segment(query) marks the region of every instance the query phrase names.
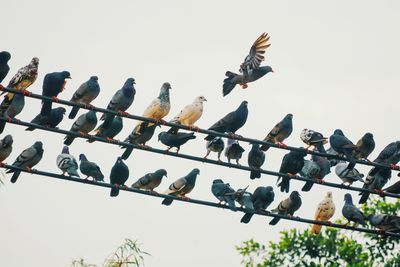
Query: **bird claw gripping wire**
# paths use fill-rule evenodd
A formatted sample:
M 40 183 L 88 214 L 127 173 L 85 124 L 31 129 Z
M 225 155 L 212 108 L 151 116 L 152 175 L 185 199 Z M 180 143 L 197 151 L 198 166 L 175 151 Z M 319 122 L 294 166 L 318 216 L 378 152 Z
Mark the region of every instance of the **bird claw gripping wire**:
M 389 165 L 392 170 L 400 170 L 400 166 L 399 166 L 395 164 L 391 164 Z
M 90 104 L 83 104 L 83 105 L 85 109 L 94 110 L 96 107 Z
M 60 99 L 54 96 L 53 95 L 52 99 L 54 102 L 59 103 Z

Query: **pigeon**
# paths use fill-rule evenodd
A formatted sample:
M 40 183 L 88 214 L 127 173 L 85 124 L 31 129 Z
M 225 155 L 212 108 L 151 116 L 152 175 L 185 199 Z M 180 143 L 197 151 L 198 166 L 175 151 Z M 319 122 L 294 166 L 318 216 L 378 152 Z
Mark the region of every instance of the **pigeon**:
M 80 85 L 73 95 L 70 101 L 75 103 L 87 105 L 89 106 L 91 102 L 95 99 L 96 99 L 100 92 L 100 87 L 98 81 L 98 77 L 96 76 L 91 76 L 88 81 L 87 81 Z M 74 119 L 76 116 L 80 108 L 75 106 L 73 106 L 71 111 L 69 115 L 69 119 Z
M 319 221 L 328 222 L 333 216 L 335 212 L 335 205 L 332 199 L 332 192 L 327 192 L 327 193 L 325 197 L 318 205 L 315 215 L 315 220 Z M 321 232 L 322 226 L 323 225 L 314 224 L 311 229 L 311 233 L 315 234 L 319 234 Z
M 223 151 L 225 146 L 224 142 L 221 137 L 217 137 L 210 141 L 207 141 L 206 146 L 207 152 L 205 156 L 204 155 L 205 160 L 209 155 L 212 152 L 217 152 L 218 154 L 218 161 L 221 161 L 220 157 L 222 152 Z
M 194 99 L 193 103 L 190 104 L 184 107 L 171 121 L 173 123 L 179 124 L 187 126 L 191 129 L 199 129 L 198 127 L 194 125 L 195 122 L 199 120 L 202 115 L 203 111 L 203 102 L 208 100 L 203 96 L 199 96 Z M 178 132 L 178 128 L 173 127 L 167 132 L 174 133 Z
M 354 205 L 352 200 L 352 196 L 348 193 L 346 193 L 344 197 L 345 203 L 342 209 L 342 214 L 348 221 L 345 225 L 347 226 L 352 220 L 355 224 L 354 227 L 358 225 L 359 224 L 366 226 L 365 222 L 366 218 L 364 214 L 357 208 Z
M 244 208 L 252 212 L 254 211 L 253 198 L 253 194 L 250 193 L 246 191 L 248 187 L 247 185 L 247 187 L 243 189 L 239 189 L 234 193 L 234 197 L 237 202 L 239 203 L 241 208 L 246 207 Z
M 94 129 L 97 123 L 97 119 L 96 114 L 93 110 L 83 114 L 79 116 L 73 124 L 70 130 L 70 131 L 75 132 L 79 132 L 83 135 L 88 135 L 88 133 Z M 71 135 L 67 135 L 65 138 L 64 144 L 67 145 L 71 145 L 73 141 L 76 137 Z
M 135 97 L 136 91 L 134 87 L 135 79 L 129 77 L 125 82 L 122 88 L 115 93 L 112 98 L 107 107 L 108 110 L 114 111 L 118 112 L 122 114 L 127 114 L 126 111 L 133 103 Z M 101 120 L 104 120 L 103 127 L 105 128 L 109 128 L 113 121 L 114 115 L 106 113 L 103 113 Z
M 282 173 L 287 174 L 290 176 L 294 176 L 301 171 L 304 165 L 304 157 L 307 155 L 305 149 L 303 152 L 295 151 L 291 151 L 284 156 L 282 160 L 281 166 L 279 172 Z M 279 176 L 277 181 L 278 183 L 281 178 L 282 180 L 278 185 L 280 188 L 281 192 L 287 192 L 288 194 L 290 187 L 290 178 L 288 177 L 283 177 Z
M 252 148 L 249 153 L 248 156 L 248 164 L 250 168 L 254 169 L 256 169 L 251 171 L 250 176 L 251 179 L 259 178 L 261 177 L 261 173 L 258 171 L 264 163 L 265 161 L 265 153 L 261 150 L 260 149 L 260 145 L 258 144 L 252 144 Z
M 38 141 L 37 141 L 30 147 L 24 150 L 16 159 L 12 165 L 13 166 L 21 168 L 26 168 L 29 170 L 37 164 L 39 163 L 42 158 L 44 150 L 43 151 L 43 146 L 42 142 Z M 16 170 L 9 170 L 5 173 L 13 173 L 11 180 L 12 184 L 16 182 L 21 172 L 22 171 Z
M 282 121 L 281 121 L 277 124 L 275 126 L 268 134 L 264 139 L 265 142 L 277 143 L 278 145 L 282 147 L 286 147 L 286 145 L 282 143 L 284 140 L 290 136 L 293 130 L 293 125 L 292 123 L 293 115 L 289 113 L 284 117 Z M 265 144 L 261 146 L 261 150 L 266 151 L 270 148 L 270 146 Z
M 82 174 L 88 176 L 84 179 L 88 179 L 90 177 L 99 182 L 100 181 L 104 181 L 104 176 L 100 169 L 100 168 L 96 163 L 88 161 L 87 157 L 83 154 L 80 154 L 79 156 L 80 164 L 79 168 Z
M 323 183 L 323 179 L 324 179 L 326 175 L 330 173 L 330 162 L 327 158 L 319 156 L 313 155 L 312 154 L 312 159 L 313 160 L 309 161 L 306 160 L 301 172 L 300 171 L 300 175 L 304 176 L 311 179 L 315 179 L 321 183 Z M 314 183 L 313 181 L 307 181 L 301 190 L 306 192 L 310 191 Z
M 50 128 L 56 128 L 63 119 L 64 116 L 67 110 L 63 107 L 58 107 L 53 109 L 52 109 L 49 116 L 43 116 L 39 113 L 30 123 L 35 124 L 43 126 Z M 25 129 L 27 131 L 32 131 L 36 129 L 33 125 Z
M 354 168 L 350 170 L 348 168 L 348 164 L 351 164 L 349 163 L 344 161 L 340 161 L 336 166 L 335 168 L 335 172 L 338 177 L 343 181 L 342 185 L 346 183 L 350 186 L 351 184 L 352 186 L 353 182 L 359 181 L 363 183 L 365 183 L 363 179 L 364 175 L 359 172 L 356 168 Z
M 363 188 L 366 189 L 372 190 L 378 193 L 382 194 L 384 193 L 382 189 L 384 187 L 391 177 L 391 173 L 392 173 L 391 169 L 387 169 L 383 168 L 373 175 L 369 173 L 366 178 L 364 183 Z M 370 193 L 368 192 L 360 192 L 361 197 L 358 204 L 362 204 L 366 203 L 369 197 Z
M 0 140 L 0 162 L 2 162 L 6 159 L 8 158 L 12 151 L 13 139 L 13 137 L 9 134 L 4 137 L 4 138 Z
M 400 194 L 400 181 L 397 182 L 390 186 L 384 189 L 383 191 L 390 193 L 396 194 Z
M 263 211 L 267 209 L 270 204 L 274 201 L 275 195 L 271 186 L 265 186 L 267 187 L 259 186 L 261 187 L 257 187 L 252 196 L 252 199 L 254 210 L 259 211 Z M 241 223 L 245 223 L 245 224 L 249 223 L 254 213 L 252 212 L 246 212 L 241 219 Z
M 69 176 L 73 176 L 80 177 L 77 171 L 78 169 L 78 164 L 74 156 L 73 156 L 69 153 L 69 149 L 68 146 L 64 146 L 62 150 L 61 154 L 58 155 L 56 161 L 57 167 L 62 171 L 62 175 L 63 175 L 67 172 Z
M 131 187 L 134 188 L 138 189 L 147 190 L 151 192 L 155 192 L 154 189 L 159 186 L 164 176 L 167 177 L 167 171 L 164 169 L 159 169 L 152 173 L 149 173 L 140 178 L 134 183 L 133 183 Z
M 7 75 L 10 69 L 8 62 L 11 58 L 11 54 L 9 52 L 5 51 L 1 51 L 0 54 L 0 83 L 2 82 Z
M 119 158 L 118 156 L 117 160 L 111 170 L 110 177 L 110 184 L 111 184 L 115 186 L 111 188 L 110 197 L 114 197 L 118 196 L 119 192 L 119 188 L 120 186 L 124 186 L 129 176 L 129 170 L 128 166 L 124 163 L 120 156 Z
M 288 198 L 280 202 L 277 208 L 271 211 L 271 212 L 280 214 L 281 215 L 293 216 L 296 211 L 301 207 L 302 203 L 302 201 L 300 195 L 297 191 L 293 191 Z M 275 225 L 280 221 L 280 217 L 275 217 L 268 223 L 271 225 Z
M 219 204 L 223 202 L 228 204 L 229 208 L 233 211 L 237 212 L 237 208 L 235 204 L 235 196 L 234 198 L 235 191 L 230 185 L 229 183 L 225 183 L 220 179 L 214 179 L 211 188 L 212 194 L 220 201 Z
M 246 123 L 248 115 L 248 102 L 244 100 L 236 110 L 229 113 L 210 127 L 208 130 L 224 133 L 226 132 L 235 135 L 236 131 L 238 130 Z M 210 141 L 214 139 L 216 137 L 213 135 L 209 135 L 205 137 L 205 140 Z
M 166 151 L 169 151 L 171 148 L 176 147 L 177 149 L 176 153 L 179 153 L 180 149 L 181 146 L 187 142 L 192 139 L 195 139 L 196 137 L 193 132 L 187 133 L 183 133 L 179 132 L 175 133 L 161 132 L 158 136 L 158 141 L 169 147 Z
M 67 71 L 64 71 L 60 72 L 55 72 L 46 74 L 45 78 L 44 78 L 42 90 L 42 95 L 48 97 L 52 98 L 56 100 L 58 99 L 57 97 L 59 93 L 61 93 L 65 88 L 66 83 L 66 79 L 71 79 L 71 74 Z M 52 106 L 52 101 L 44 100 L 42 100 L 42 106 L 40 114 L 43 116 L 49 116 L 51 112 Z
M 154 134 L 155 130 L 157 126 L 155 123 L 150 126 L 149 127 L 147 123 L 146 126 L 142 126 L 141 133 L 136 133 L 134 129 L 131 134 L 123 141 L 131 144 L 135 144 L 143 147 L 147 147 L 146 144 L 152 137 Z M 133 150 L 133 147 L 126 147 L 122 146 L 122 148 L 126 148 L 121 158 L 125 160 L 128 159 L 131 154 Z
M 271 45 L 268 43 L 269 37 L 267 33 L 262 33 L 256 40 L 253 44 L 248 55 L 246 57 L 244 61 L 240 66 L 239 72 L 243 74 L 237 74 L 227 70 L 226 74 L 227 78 L 223 82 L 223 96 L 227 95 L 234 89 L 237 84 L 241 85 L 243 89 L 248 87 L 247 83 L 255 81 L 259 79 L 268 73 L 273 71 L 270 66 L 259 66 L 264 59 L 265 50 Z
M 339 162 L 343 162 L 344 161 L 336 158 L 328 157 L 327 157 L 330 162 L 331 166 L 332 167 L 336 166 Z M 331 147 L 330 147 L 326 150 L 326 154 L 331 155 L 337 156 L 338 153 Z
M 305 149 L 307 150 L 312 146 L 313 146 L 321 153 L 326 153 L 326 152 L 323 145 L 327 143 L 328 143 L 327 137 L 325 137 L 319 132 L 309 129 L 306 128 L 301 131 L 300 138 L 304 143 L 308 145 L 309 146 Z
M 385 232 L 400 233 L 400 216 L 384 214 L 376 214 L 372 215 L 368 215 L 367 218 L 371 225 L 379 229 L 380 230 Z
M 183 177 L 177 180 L 169 186 L 168 190 L 166 190 L 164 194 L 169 195 L 176 196 L 187 199 L 186 194 L 190 193 L 193 189 L 195 185 L 197 176 L 198 175 L 200 174 L 200 170 L 196 168 L 190 172 L 190 173 Z M 167 205 L 168 206 L 172 204 L 173 200 L 174 199 L 165 198 L 162 202 L 163 205 Z
M 398 142 L 393 142 L 389 144 L 382 150 L 378 156 L 373 162 L 385 165 L 389 165 L 392 168 L 396 168 L 395 164 L 397 164 L 400 160 L 400 141 L 396 141 Z M 379 167 L 375 167 L 370 171 L 369 176 L 372 176 L 380 170 L 383 169 Z
M 105 128 L 104 125 L 104 123 L 99 126 L 94 132 L 95 132 L 95 136 L 103 138 L 105 138 L 109 141 L 111 142 L 115 139 L 113 138 L 120 133 L 123 127 L 123 122 L 121 117 L 117 116 L 115 116 L 109 128 Z M 88 140 L 88 142 L 93 142 L 93 140 Z
M 371 133 L 366 133 L 357 143 L 354 152 L 354 157 L 359 160 L 363 159 L 367 159 L 368 157 L 373 151 L 375 147 L 375 142 Z
M 350 163 L 347 168 L 350 170 L 353 169 L 356 164 L 356 160 L 353 156 L 353 151 L 354 151 L 356 147 L 348 138 L 344 136 L 342 130 L 338 129 L 336 129 L 329 139 L 331 146 L 336 152 L 340 154 L 344 154 L 345 157 Z
M 227 146 L 225 150 L 225 155 L 228 159 L 228 163 L 230 163 L 231 159 L 232 159 L 236 160 L 236 164 L 239 165 L 239 160 L 242 156 L 242 155 L 245 150 L 240 145 L 238 141 L 233 139 L 228 139 L 227 144 Z
M 17 115 L 21 113 L 25 105 L 25 96 L 22 94 L 16 94 L 10 104 L 6 104 L 3 100 L 3 102 L 0 106 L 0 116 L 8 120 L 14 119 Z M 1 120 L 0 123 L 0 135 L 4 131 L 6 124 L 6 120 Z
M 170 97 L 169 90 L 171 90 L 171 86 L 169 82 L 165 82 L 162 86 L 160 90 L 159 96 L 153 100 L 150 104 L 145 110 L 142 115 L 142 117 L 153 119 L 158 122 L 162 122 L 164 117 L 167 116 L 170 110 L 171 105 L 170 104 Z M 141 122 L 139 121 L 136 126 L 134 130 L 137 133 L 142 132 L 142 127 L 147 125 L 152 127 L 153 123 Z

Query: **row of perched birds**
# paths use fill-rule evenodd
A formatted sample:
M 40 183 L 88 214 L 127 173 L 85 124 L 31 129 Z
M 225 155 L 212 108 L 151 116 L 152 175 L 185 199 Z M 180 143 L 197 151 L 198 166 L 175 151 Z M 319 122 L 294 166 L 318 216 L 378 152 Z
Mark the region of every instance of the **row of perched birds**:
M 304 160 L 307 151 L 292 151 L 285 155 L 282 161 L 280 172 L 292 175 L 300 174 L 319 182 L 330 172 L 331 167 L 336 166 L 335 171 L 344 183 L 351 184 L 355 181 L 363 181 L 365 188 L 380 192 L 391 176 L 391 169 L 373 167 L 364 182 L 361 175 L 354 167 L 357 159 L 366 159 L 374 149 L 375 145 L 372 134 L 367 133 L 355 145 L 338 129 L 329 138 L 331 146 L 327 153 L 343 155 L 349 162 L 330 159 L 314 155 L 310 160 Z M 228 78 L 224 80 L 224 95 L 228 94 L 237 84 L 247 87 L 247 83 L 257 80 L 273 69 L 269 66 L 260 67 L 269 38 L 267 34 L 262 34 L 255 42 L 240 69 L 240 75 L 227 71 Z M 156 128 L 170 112 L 170 83 L 163 83 L 159 96 L 153 100 L 143 113 L 143 117 L 154 119 L 158 123 L 151 123 L 139 121 L 125 142 L 143 146 L 153 137 Z M 37 79 L 39 59 L 34 57 L 30 64 L 18 70 L 17 74 L 13 77 L 7 87 L 19 90 L 24 94 L 7 93 L 0 107 L 0 115 L 11 120 L 20 113 L 24 106 L 24 96 L 29 94 L 27 88 Z M 247 101 L 243 101 L 237 109 L 229 113 L 210 127 L 209 130 L 230 134 L 225 151 L 228 162 L 235 160 L 238 165 L 244 150 L 235 138 L 238 130 L 246 123 L 248 115 Z M 107 138 L 111 141 L 122 129 L 122 117 L 104 113 L 101 118 L 103 122 L 96 130 L 97 120 L 96 112 L 90 111 L 78 116 L 70 130 L 87 136 L 94 130 L 96 136 Z M 135 96 L 134 79 L 128 78 L 121 89 L 115 93 L 106 108 L 122 115 L 127 114 L 126 110 L 132 105 Z M 203 102 L 207 101 L 203 96 L 199 96 L 190 104 L 184 107 L 171 121 L 195 129 L 199 128 L 194 125 L 203 114 Z M 67 79 L 72 78 L 68 71 L 48 73 L 44 78 L 42 95 L 56 99 L 63 90 Z M 44 101 L 40 112 L 31 123 L 49 127 L 56 127 L 62 120 L 66 110 L 61 107 L 52 109 L 52 101 Z M 89 80 L 81 85 L 74 94 L 70 101 L 91 107 L 91 102 L 101 93 L 97 76 L 92 76 Z M 293 115 L 289 114 L 268 133 L 264 140 L 285 148 L 284 140 L 290 136 L 293 130 L 292 121 Z M 159 133 L 158 139 L 170 149 L 176 147 L 178 153 L 182 145 L 196 137 L 193 132 L 188 133 L 180 132 L 178 128 Z M 250 175 L 251 179 L 259 178 L 261 167 L 265 161 L 265 153 L 270 146 L 253 144 L 248 156 L 248 164 L 253 170 Z M 33 146 L 22 152 L 15 162 L 16 166 L 31 168 L 39 162 L 43 153 L 42 142 L 36 142 Z M 394 168 L 400 159 L 400 142 L 393 142 L 386 147 L 374 162 L 390 165 Z M 324 146 L 328 139 L 319 132 L 304 128 L 300 136 L 302 141 L 322 153 L 326 152 Z M 127 180 L 120 179 L 121 173 L 130 173 L 126 168 L 120 167 L 133 151 L 132 147 L 127 147 L 112 169 L 110 178 L 111 184 L 124 185 Z M 76 175 L 77 164 L 65 147 L 57 162 L 58 167 L 70 175 Z M 207 157 L 212 152 L 218 153 L 218 161 L 225 146 L 224 141 L 218 137 L 209 134 L 206 138 Z M 9 69 L 8 64 L 11 55 L 7 52 L 0 52 L 0 83 L 5 78 Z M 90 164 L 90 171 L 99 171 L 97 175 L 89 175 L 85 167 L 80 167 L 81 173 L 102 181 L 104 177 L 97 165 Z M 282 192 L 290 192 L 290 177 L 279 177 L 278 181 L 282 179 L 278 185 Z M 69 119 L 74 119 L 79 111 L 79 107 L 73 107 L 69 115 Z M 400 193 L 400 183 L 388 188 L 389 192 Z M 71 145 L 75 137 L 71 135 L 65 138 L 65 145 Z M 310 181 L 305 184 L 302 190 L 309 191 L 314 184 Z M 359 203 L 367 202 L 369 193 L 363 193 Z M 88 166 L 86 156 L 80 155 L 81 165 Z M 0 133 L 4 130 L 5 122 L 0 122 Z M 19 175 L 16 171 L 11 180 L 15 182 Z M 115 187 L 111 193 L 114 197 L 118 191 Z M 11 138 L 6 136 L 1 142 L 5 142 Z M 30 127 L 26 130 L 34 130 L 35 127 Z M 186 194 L 177 193 L 178 197 Z M 171 185 L 174 190 L 179 187 Z M 71 170 L 75 168 L 75 173 Z

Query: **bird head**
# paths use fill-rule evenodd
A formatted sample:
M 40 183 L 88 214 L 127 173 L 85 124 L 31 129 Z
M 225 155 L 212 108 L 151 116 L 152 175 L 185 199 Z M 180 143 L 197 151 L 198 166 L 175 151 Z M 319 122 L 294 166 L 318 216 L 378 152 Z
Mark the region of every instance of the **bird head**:
M 300 195 L 298 191 L 293 191 L 290 195 L 290 197 L 291 199 L 296 198 L 300 198 Z
M 351 203 L 352 205 L 352 196 L 348 193 L 347 192 L 344 196 L 344 199 L 346 203 Z
M 364 138 L 369 139 L 373 139 L 373 134 L 369 132 L 367 132 L 366 134 L 365 132 Z
M 98 76 L 92 76 L 91 75 L 90 80 L 94 81 L 98 81 Z
M 342 130 L 340 129 L 336 129 L 334 132 L 334 134 L 344 136 L 344 134 Z
M 241 106 L 243 106 L 247 107 L 248 105 L 248 101 L 243 101 L 241 104 Z
M 287 120 L 292 120 L 293 118 L 293 114 L 290 113 L 286 115 L 284 119 Z
M 117 157 L 116 164 L 120 164 L 124 162 L 123 161 L 121 157 Z
M 71 79 L 71 77 L 70 72 L 66 71 L 64 71 L 63 70 L 62 75 L 64 78 L 65 79 Z
M 203 96 L 199 96 L 195 98 L 194 102 L 199 103 L 197 102 L 202 103 L 203 103 L 203 102 L 208 100 Z
M 34 148 L 38 149 L 42 149 L 43 147 L 43 143 L 40 141 L 36 141 L 33 146 Z
M 160 177 L 165 177 L 163 176 L 167 177 L 167 171 L 164 169 L 160 169 L 156 171 L 155 170 L 155 174 L 159 176 Z
M 273 187 L 271 186 L 267 186 L 264 188 L 268 191 L 273 191 Z
M 0 51 L 0 62 L 8 62 L 10 60 L 11 56 L 11 54 L 10 53 L 6 51 L 2 51 L 1 53 Z
M 62 150 L 62 153 L 65 154 L 69 154 L 69 147 L 68 146 L 64 146 Z
M 13 137 L 9 134 L 5 136 L 3 140 L 4 146 L 5 147 L 9 146 L 13 144 Z
M 30 63 L 32 65 L 33 65 L 37 66 L 39 63 L 39 58 L 35 57 L 33 57 Z
M 55 110 L 62 113 L 63 114 L 67 113 L 66 112 L 66 109 L 63 107 L 57 107 Z
M 220 179 L 214 179 L 213 182 L 213 184 L 217 184 L 222 183 L 224 182 Z
M 194 174 L 199 175 L 200 174 L 200 170 L 198 168 L 194 168 L 192 171 Z
M 158 135 L 158 141 L 160 141 L 162 137 L 167 133 L 164 132 L 160 132 Z
M 328 198 L 332 198 L 332 192 L 330 191 L 328 191 L 326 197 Z
M 135 79 L 133 78 L 128 78 L 125 83 L 125 85 L 133 86 L 131 85 L 136 84 L 135 81 Z
M 87 160 L 86 156 L 84 154 L 80 154 L 79 157 L 79 159 L 80 161 Z
M 165 82 L 165 84 L 164 82 L 161 89 L 164 90 L 168 90 L 172 89 L 172 88 L 169 82 Z
M 265 66 L 266 72 L 267 73 L 272 72 L 273 73 L 274 72 L 271 66 Z

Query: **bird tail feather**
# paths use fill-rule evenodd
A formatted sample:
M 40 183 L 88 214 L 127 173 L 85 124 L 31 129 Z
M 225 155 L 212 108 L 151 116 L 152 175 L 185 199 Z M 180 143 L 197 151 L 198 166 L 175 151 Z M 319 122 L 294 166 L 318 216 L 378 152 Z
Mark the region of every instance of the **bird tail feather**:
M 127 147 L 121 157 L 124 161 L 125 160 L 128 159 L 131 154 L 133 150 L 133 149 L 132 147 L 128 147 L 128 149 Z
M 310 191 L 313 186 L 314 182 L 309 181 L 307 182 L 306 182 L 304 186 L 303 186 L 301 190 L 305 192 L 306 192 Z
M 261 173 L 258 171 L 251 171 L 250 176 L 251 179 L 260 178 L 261 177 Z
M 172 204 L 173 200 L 174 199 L 167 198 L 163 200 L 162 203 L 164 205 L 168 206 Z
M 70 136 L 66 136 L 65 139 L 64 144 L 68 146 L 72 144 L 72 143 L 75 138 L 76 137 Z
M 52 102 L 50 101 L 43 101 L 43 103 L 40 114 L 43 116 L 49 116 L 51 112 L 52 106 Z
M 276 225 L 280 220 L 280 218 L 276 217 L 272 219 L 269 223 L 269 225 Z
M 234 72 L 227 71 L 225 75 L 228 77 L 223 81 L 223 96 L 225 96 L 227 95 L 235 88 L 236 84 L 233 80 L 239 74 L 232 73 Z
M 6 121 L 0 121 L 0 134 L 3 133 L 4 130 L 6 125 Z
M 68 117 L 70 118 L 68 119 L 74 119 L 76 116 L 80 108 L 78 107 L 73 107 Z
M 246 223 L 245 224 L 249 223 L 252 217 L 253 217 L 253 213 L 244 213 L 246 214 L 242 217 L 240 222 L 242 223 Z
M 20 174 L 20 171 L 15 171 L 13 175 L 14 176 L 12 176 L 10 181 L 12 182 L 10 183 L 15 183 L 17 180 Z
M 322 225 L 314 224 L 311 229 L 311 233 L 314 234 L 318 235 L 318 233 L 319 235 L 322 229 Z
M 115 197 L 119 195 L 119 189 L 114 187 L 112 189 L 111 187 L 110 195 L 111 197 Z
M 363 204 L 366 203 L 369 197 L 370 193 L 364 192 L 361 194 L 361 197 L 359 201 L 359 204 Z

